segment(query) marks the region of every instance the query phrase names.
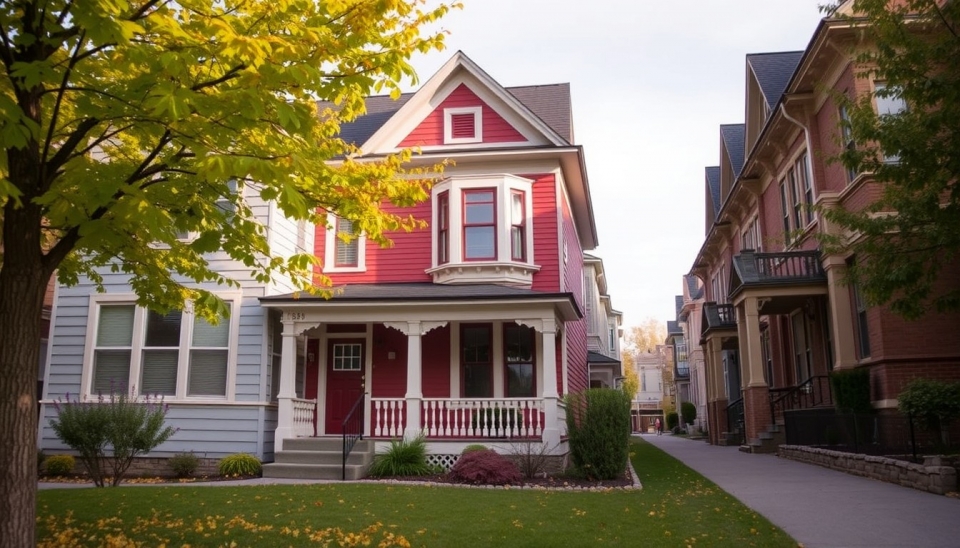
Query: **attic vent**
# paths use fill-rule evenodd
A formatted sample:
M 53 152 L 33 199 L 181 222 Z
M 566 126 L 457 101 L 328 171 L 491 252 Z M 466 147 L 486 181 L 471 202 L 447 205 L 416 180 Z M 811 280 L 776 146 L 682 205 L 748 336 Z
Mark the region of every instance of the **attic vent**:
M 455 139 L 471 139 L 475 137 L 475 118 L 473 114 L 455 114 L 451 116 L 451 136 Z
M 482 106 L 470 107 L 450 108 L 444 109 L 444 143 L 448 144 L 463 143 L 482 143 Z

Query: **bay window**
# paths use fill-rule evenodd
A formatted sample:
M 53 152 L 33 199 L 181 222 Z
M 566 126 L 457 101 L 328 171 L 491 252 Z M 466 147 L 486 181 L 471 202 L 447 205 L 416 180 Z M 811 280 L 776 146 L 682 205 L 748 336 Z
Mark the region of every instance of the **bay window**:
M 433 276 L 435 283 L 497 283 L 526 286 L 532 285 L 532 275 L 540 268 L 533 264 L 533 236 L 530 221 L 533 215 L 532 192 L 533 181 L 511 175 L 494 175 L 461 176 L 448 179 L 434 186 L 432 228 L 433 241 L 432 266 L 426 272 Z
M 214 325 L 190 312 L 177 311 L 161 314 L 136 306 L 131 299 L 101 296 L 92 298 L 89 318 L 92 341 L 84 362 L 85 394 L 92 395 L 123 392 L 135 395 L 157 395 L 175 399 L 188 398 L 226 399 L 231 391 L 227 381 L 232 367 L 231 348 L 237 329 L 237 321 L 231 316 Z M 226 303 L 229 311 L 237 310 L 235 299 Z

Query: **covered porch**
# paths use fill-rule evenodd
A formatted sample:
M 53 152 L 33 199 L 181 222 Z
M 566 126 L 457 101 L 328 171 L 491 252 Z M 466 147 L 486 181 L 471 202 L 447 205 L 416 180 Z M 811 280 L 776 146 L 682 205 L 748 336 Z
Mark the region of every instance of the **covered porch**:
M 329 299 L 287 295 L 261 298 L 261 302 L 279 323 L 282 342 L 278 363 L 278 422 L 275 434 L 276 451 L 283 450 L 285 439 L 318 436 L 355 436 L 378 440 L 424 436 L 431 444 L 462 445 L 478 440 L 535 442 L 558 448 L 565 433 L 565 415 L 561 399 L 566 380 L 564 322 L 580 320 L 581 312 L 570 293 L 550 294 L 500 286 L 448 286 L 429 284 L 388 284 L 346 287 Z

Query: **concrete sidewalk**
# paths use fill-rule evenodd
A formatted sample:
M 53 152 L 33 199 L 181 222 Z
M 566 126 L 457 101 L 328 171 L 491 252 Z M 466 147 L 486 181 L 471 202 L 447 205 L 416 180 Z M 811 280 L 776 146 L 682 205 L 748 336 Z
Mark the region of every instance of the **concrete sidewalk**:
M 737 447 L 712 446 L 704 442 L 670 436 L 643 435 L 642 439 L 663 450 L 706 477 L 748 506 L 771 520 L 807 548 L 838 547 L 897 547 L 954 548 L 960 546 L 960 499 L 937 495 L 769 455 L 741 453 Z

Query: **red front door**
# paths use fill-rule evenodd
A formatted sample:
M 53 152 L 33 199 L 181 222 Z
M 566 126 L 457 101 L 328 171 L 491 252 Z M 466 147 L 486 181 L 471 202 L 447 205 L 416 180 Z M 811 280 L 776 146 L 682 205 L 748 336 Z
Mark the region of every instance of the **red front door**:
M 342 434 L 342 423 L 351 409 L 362 393 L 364 380 L 364 339 L 330 339 L 328 343 L 327 357 L 325 430 L 326 434 Z

